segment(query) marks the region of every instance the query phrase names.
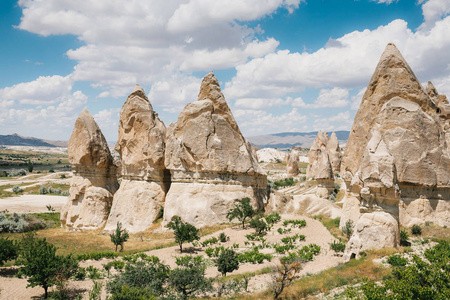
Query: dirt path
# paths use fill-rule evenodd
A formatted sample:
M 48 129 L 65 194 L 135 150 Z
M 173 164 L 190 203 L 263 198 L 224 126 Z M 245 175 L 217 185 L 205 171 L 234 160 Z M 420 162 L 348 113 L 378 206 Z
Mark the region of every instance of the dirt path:
M 66 204 L 68 197 L 66 196 L 40 195 L 21 195 L 21 196 L 5 198 L 0 200 L 0 211 L 6 210 L 10 213 L 29 213 L 48 212 L 46 205 L 50 205 L 57 211 L 61 211 L 61 208 Z

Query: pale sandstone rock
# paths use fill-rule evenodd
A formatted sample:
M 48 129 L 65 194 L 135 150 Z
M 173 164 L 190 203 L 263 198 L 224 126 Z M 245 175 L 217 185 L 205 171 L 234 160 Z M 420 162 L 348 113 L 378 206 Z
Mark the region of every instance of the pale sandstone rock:
M 258 161 L 265 162 L 276 162 L 278 161 L 283 162 L 285 159 L 285 152 L 272 148 L 262 148 L 264 149 L 257 150 L 257 153 Z
M 352 258 L 359 258 L 359 252 L 374 249 L 390 248 L 397 247 L 399 242 L 399 237 L 398 222 L 394 216 L 386 212 L 374 212 L 363 214 L 354 227 L 354 233 L 347 244 L 344 256 L 346 262 Z
M 322 198 L 328 198 L 330 194 L 334 189 L 334 175 L 328 152 L 327 143 L 328 145 L 328 134 L 319 131 L 315 141 L 313 143 L 308 154 L 309 163 L 307 167 L 306 176 L 309 180 L 313 178 L 317 181 L 317 190 L 316 195 Z
M 389 44 L 382 56 L 361 103 L 351 131 L 342 163 L 341 172 L 345 181 L 349 187 L 349 194 L 360 201 L 360 220 L 373 211 L 388 211 L 400 225 L 407 226 L 420 221 L 431 220 L 442 225 L 449 220 L 442 211 L 448 210 L 448 202 L 450 198 L 450 159 L 448 149 L 449 136 L 446 116 L 441 113 L 439 105 L 445 102 L 430 83 L 425 91 L 406 62 L 393 44 Z M 356 216 L 354 199 L 347 197 L 353 203 L 345 205 L 342 221 L 351 218 L 350 213 Z M 366 239 L 363 235 L 370 231 L 360 232 L 359 239 Z M 353 243 L 358 243 L 356 238 Z
M 61 211 L 61 224 L 70 230 L 97 229 L 103 226 L 106 222 L 113 199 L 113 195 L 118 188 L 116 169 L 106 141 L 100 129 L 91 115 L 85 108 L 76 120 L 73 132 L 68 143 L 68 156 L 74 175 L 71 182 L 68 201 Z
M 327 143 L 327 149 L 330 162 L 333 172 L 333 174 L 340 172 L 341 158 L 341 148 L 340 150 L 338 139 L 335 133 L 333 132 L 330 137 Z
M 141 87 L 138 84 L 128 97 L 121 110 L 120 117 L 118 140 L 114 149 L 121 155 L 122 171 L 122 182 L 119 189 L 115 195 L 111 210 L 105 230 L 110 231 L 115 229 L 118 222 L 122 223 L 123 227 L 132 233 L 142 231 L 150 227 L 159 216 L 160 208 L 164 205 L 165 195 L 170 179 L 164 165 L 165 137 L 166 129 L 164 124 L 158 117 Z
M 164 222 L 169 222 L 173 215 L 178 215 L 184 220 L 189 220 L 196 226 L 210 225 L 226 221 L 227 210 L 237 200 L 243 197 L 249 197 L 256 208 L 262 209 L 267 197 L 267 179 L 252 153 L 249 145 L 242 135 L 222 94 L 217 80 L 213 74 L 209 73 L 202 81 L 198 101 L 188 104 L 180 114 L 176 123 L 170 125 L 167 132 L 165 159 L 165 167 L 170 170 L 172 182 L 166 200 L 164 215 Z
M 298 165 L 299 161 L 299 155 L 298 151 L 292 150 L 286 154 L 286 158 L 287 166 L 286 164 L 287 172 L 287 177 L 291 177 L 296 176 L 299 174 L 299 169 Z

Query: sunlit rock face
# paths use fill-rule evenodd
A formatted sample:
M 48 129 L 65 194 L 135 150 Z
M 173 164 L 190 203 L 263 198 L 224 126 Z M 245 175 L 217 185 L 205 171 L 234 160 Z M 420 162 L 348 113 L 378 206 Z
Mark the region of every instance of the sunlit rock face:
M 121 167 L 122 179 L 119 190 L 115 194 L 113 203 L 105 229 L 106 231 L 114 230 L 119 221 L 130 232 L 138 232 L 149 228 L 158 217 L 164 204 L 166 192 L 170 183 L 170 179 L 164 165 L 165 139 L 166 128 L 163 122 L 158 118 L 158 114 L 154 111 L 141 86 L 137 85 L 128 97 L 121 110 L 120 117 L 118 140 L 114 149 L 121 155 Z
M 167 133 L 165 159 L 165 167 L 171 171 L 171 185 L 166 198 L 164 213 L 164 222 L 169 221 L 175 215 L 181 216 L 184 220 L 197 226 L 211 225 L 226 221 L 226 214 L 237 199 L 249 197 L 254 208 L 262 208 L 267 198 L 267 179 L 254 156 L 250 144 L 246 142 L 228 106 L 222 93 L 218 82 L 213 73 L 209 73 L 203 79 L 197 101 L 187 105 L 180 114 L 176 123 L 171 124 L 168 128 Z
M 73 132 L 68 143 L 68 156 L 74 175 L 71 182 L 68 201 L 61 211 L 61 224 L 70 230 L 98 229 L 105 225 L 112 203 L 114 193 L 118 190 L 117 176 L 116 172 L 117 168 L 115 165 L 106 141 L 100 129 L 91 114 L 85 108 L 76 120 Z
M 286 154 L 286 161 L 287 177 L 291 177 L 296 176 L 299 174 L 299 169 L 298 165 L 299 161 L 299 155 L 298 151 L 292 150 Z
M 426 92 L 394 44 L 388 44 L 365 93 L 355 118 L 342 161 L 341 174 L 348 187 L 348 199 L 353 199 L 351 205 L 347 205 L 346 210 L 353 213 L 341 219 L 341 227 L 347 219 L 355 219 L 355 205 L 359 206 L 360 219 L 366 214 L 382 212 L 391 214 L 398 226 L 410 226 L 415 223 L 430 221 L 442 225 L 450 225 L 448 214 L 449 209 L 450 163 L 448 148 L 448 119 L 442 112 L 445 102 L 444 97 L 439 97 L 437 92 L 430 84 Z M 382 246 L 396 247 L 398 239 L 389 239 L 389 244 L 378 244 Z M 363 240 L 364 231 L 360 231 L 359 238 Z

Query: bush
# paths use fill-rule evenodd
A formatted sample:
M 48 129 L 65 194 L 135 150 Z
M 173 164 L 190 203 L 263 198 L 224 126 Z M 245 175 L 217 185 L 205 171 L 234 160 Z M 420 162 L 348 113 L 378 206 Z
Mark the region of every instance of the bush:
M 415 235 L 420 235 L 422 234 L 422 230 L 421 226 L 420 226 L 416 224 L 414 224 L 411 229 L 412 234 Z
M 130 290 L 131 288 L 133 294 L 156 295 L 164 294 L 164 287 L 168 279 L 170 268 L 160 262 L 159 258 L 152 256 L 135 262 L 128 262 L 125 267 L 125 270 L 119 274 L 115 276 L 113 280 L 107 283 L 107 288 L 108 292 L 112 293 L 112 299 L 134 299 L 132 298 L 121 298 L 119 296 L 124 294 L 124 290 Z
M 250 227 L 255 229 L 257 235 L 260 235 L 265 232 L 268 228 L 268 226 L 266 222 L 261 218 L 258 217 L 256 218 L 251 219 L 250 223 Z
M 282 238 L 281 241 L 285 244 L 291 244 L 296 242 L 296 240 L 302 241 L 305 240 L 305 236 L 304 235 L 296 234 L 294 236 L 290 236 Z
M 210 238 L 202 242 L 201 243 L 202 246 L 205 247 L 209 245 L 211 245 L 216 244 L 219 240 L 215 237 L 211 237 L 213 238 Z
M 105 258 L 114 258 L 118 256 L 119 256 L 119 254 L 115 252 L 107 251 L 103 251 L 105 252 L 96 252 L 84 254 L 81 254 L 76 257 L 78 261 L 89 260 L 99 260 Z
M 40 286 L 44 287 L 44 298 L 47 298 L 48 294 L 48 288 L 54 285 L 61 280 L 67 281 L 72 276 L 77 273 L 78 265 L 78 261 L 71 256 L 60 256 L 56 255 L 56 247 L 45 240 L 47 239 L 37 239 L 34 234 L 28 234 L 23 239 L 21 243 L 21 252 L 17 263 L 22 265 L 19 270 L 19 274 L 27 276 L 28 278 L 29 287 Z
M 128 240 L 129 236 L 128 232 L 124 229 L 122 229 L 122 224 L 119 222 L 118 221 L 116 229 L 114 233 L 110 234 L 111 241 L 115 246 L 115 250 L 117 253 L 117 249 L 120 244 L 121 247 L 120 252 L 123 252 L 123 244 Z
M 33 171 L 34 167 L 31 161 L 29 159 L 27 163 L 27 168 L 30 173 Z
M 409 240 L 408 242 L 409 237 L 408 233 L 404 230 L 401 230 L 400 233 L 400 245 L 403 246 L 408 246 L 410 245 Z
M 230 237 L 228 236 L 223 232 L 219 234 L 219 238 L 220 242 L 224 243 L 228 241 L 229 241 Z
M 87 273 L 86 268 L 80 267 L 74 277 L 77 280 L 81 281 L 85 280 Z
M 53 170 L 55 169 L 51 169 L 47 172 L 52 173 L 56 172 Z
M 0 238 L 0 266 L 3 266 L 5 262 L 16 259 L 18 255 L 18 246 L 16 242 L 4 238 Z
M 292 178 L 284 178 L 286 179 L 277 180 L 279 181 L 270 182 L 270 186 L 277 190 L 281 187 L 286 187 L 295 185 L 298 182 Z
M 272 256 L 273 255 L 260 253 L 257 247 L 256 247 L 251 250 L 243 252 L 238 254 L 238 258 L 239 262 L 243 263 L 247 263 L 246 262 L 255 264 L 257 263 L 261 263 L 265 260 L 272 261 L 270 260 L 274 257 Z
M 184 299 L 191 298 L 212 290 L 211 280 L 205 277 L 206 264 L 201 256 L 185 256 L 181 257 L 176 257 L 176 264 L 179 266 L 170 272 L 168 280 L 169 286 Z
M 64 196 L 69 196 L 69 190 L 65 190 L 61 192 L 61 195 Z
M 226 273 L 230 273 L 239 268 L 239 261 L 237 255 L 237 254 L 234 250 L 230 249 L 224 249 L 219 255 L 216 261 L 216 266 L 218 267 L 218 271 L 224 276 L 226 276 Z
M 265 215 L 265 219 L 267 223 L 273 226 L 276 223 L 281 220 L 281 215 L 280 217 L 279 213 L 275 212 L 270 214 L 266 216 Z
M 20 188 L 21 187 L 17 185 L 13 187 L 12 190 L 15 194 L 22 193 L 24 190 Z
M 66 177 L 66 175 L 65 174 L 61 174 L 60 178 L 63 179 L 67 178 Z
M 331 243 L 330 246 L 331 250 L 335 251 L 336 253 L 339 252 L 344 252 L 344 251 L 346 247 L 346 245 L 340 241 L 333 241 L 332 245 Z
M 292 229 L 296 227 L 301 228 L 306 226 L 306 221 L 304 220 L 294 220 L 291 219 L 283 221 L 283 226 L 286 227 L 290 224 Z
M 227 214 L 227 218 L 230 222 L 234 219 L 238 219 L 242 224 L 242 227 L 244 230 L 245 226 L 245 222 L 247 218 L 252 218 L 255 214 L 255 212 L 253 208 L 250 204 L 250 198 L 247 197 L 240 200 L 237 200 L 237 203 L 234 208 L 230 210 Z
M 192 225 L 188 223 L 183 222 L 179 216 L 174 216 L 167 226 L 169 228 L 173 230 L 174 230 L 175 240 L 175 242 L 179 244 L 180 250 L 181 253 L 182 251 L 182 244 L 185 242 L 191 242 L 195 240 L 199 240 L 198 231 L 199 230 Z
M 282 228 L 278 228 L 277 231 L 279 234 L 284 234 L 289 233 L 291 232 L 291 228 L 286 229 Z
M 413 255 L 412 260 L 407 266 L 394 266 L 392 270 L 392 274 L 385 280 L 380 283 L 365 279 L 360 288 L 347 289 L 346 296 L 352 299 L 413 299 L 448 299 L 450 294 L 450 272 L 448 263 L 450 258 L 450 242 L 446 241 L 440 241 L 437 245 L 424 251 L 425 257 L 428 261 L 423 260 L 418 255 Z
M 42 229 L 46 228 L 46 223 L 42 220 L 35 217 L 31 215 L 24 214 L 20 214 L 15 213 L 9 216 L 5 215 L 4 213 L 0 213 L 0 233 L 4 232 L 15 233 L 19 233 Z
M 7 172 L 8 173 L 8 177 L 9 177 L 26 176 L 27 172 L 25 171 L 27 170 L 21 169 L 18 170 L 14 169 Z
M 281 265 L 277 268 L 270 287 L 274 294 L 274 299 L 278 299 L 280 295 L 287 286 L 291 285 L 292 281 L 298 277 L 298 274 L 301 270 L 301 263 L 298 257 L 292 256 L 288 256 L 281 259 Z
M 342 233 L 345 235 L 346 235 L 347 239 L 351 239 L 350 238 L 352 234 L 354 229 L 353 221 L 351 220 L 347 220 L 344 226 L 344 227 L 341 228 Z
M 48 191 L 46 187 L 45 186 L 41 186 L 39 189 L 39 194 L 42 194 L 43 195 L 48 193 Z
M 397 254 L 396 254 L 388 257 L 387 262 L 391 265 L 395 267 L 407 266 L 405 265 L 408 263 L 408 259 L 406 258 L 404 258 Z

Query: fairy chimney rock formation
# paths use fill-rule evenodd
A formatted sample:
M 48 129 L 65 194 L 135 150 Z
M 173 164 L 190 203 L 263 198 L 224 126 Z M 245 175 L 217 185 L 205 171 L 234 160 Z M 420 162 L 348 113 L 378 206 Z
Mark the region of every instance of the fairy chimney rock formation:
M 197 101 L 187 105 L 180 114 L 176 123 L 171 124 L 168 128 L 167 133 L 165 159 L 165 165 L 171 174 L 171 186 L 166 198 L 164 213 L 164 222 L 168 222 L 175 215 L 196 226 L 211 225 L 226 221 L 226 214 L 236 200 L 246 197 L 250 198 L 254 207 L 263 208 L 263 202 L 267 197 L 266 193 L 267 178 L 258 164 L 249 145 L 241 133 L 220 89 L 218 82 L 212 72 L 203 78 Z
M 317 181 L 318 188 L 316 193 L 318 197 L 327 198 L 334 189 L 334 176 L 333 171 L 328 152 L 327 144 L 329 139 L 327 132 L 323 133 L 319 131 L 315 141 L 313 143 L 308 154 L 309 163 L 307 167 L 306 175 L 307 179 L 313 179 Z
M 447 213 L 450 209 L 450 197 L 450 161 L 448 149 L 448 134 L 444 129 L 444 121 L 440 118 L 437 97 L 434 87 L 429 86 L 426 92 L 396 47 L 389 43 L 383 54 L 361 102 L 348 140 L 341 167 L 341 172 L 350 192 L 345 199 L 358 206 L 365 227 L 382 223 L 395 229 L 397 236 L 399 226 L 410 226 L 415 223 L 421 223 L 428 221 L 441 225 L 450 225 L 450 218 Z M 389 213 L 393 218 L 382 218 L 391 220 L 387 223 L 376 218 L 366 218 L 364 214 L 381 213 Z M 354 254 L 360 250 L 352 236 L 346 251 Z M 347 215 L 341 218 L 341 227 L 346 220 L 359 218 L 359 213 L 352 216 Z M 383 246 L 393 247 L 397 246 L 397 239 L 393 238 Z M 365 240 L 364 230 L 361 230 L 354 239 Z M 348 205 L 344 204 L 344 211 L 356 211 Z M 428 214 L 424 215 L 425 210 Z
M 165 137 L 166 129 L 164 124 L 160 119 L 140 86 L 136 85 L 121 109 L 118 138 L 115 149 L 121 157 L 121 163 L 122 181 L 119 189 L 116 193 L 105 230 L 114 230 L 119 221 L 130 232 L 137 232 L 145 230 L 153 224 L 159 216 L 161 208 L 164 206 L 165 196 L 170 180 L 164 165 Z
M 341 159 L 341 148 L 340 150 L 338 139 L 335 133 L 336 132 L 333 132 L 330 137 L 327 143 L 327 149 L 329 157 L 330 162 L 332 167 L 333 173 L 334 174 L 338 173 L 340 171 Z
M 74 175 L 71 182 L 68 201 L 61 211 L 61 224 L 70 230 L 97 229 L 103 226 L 106 222 L 113 199 L 113 195 L 118 188 L 117 177 L 116 173 L 117 169 L 115 165 L 104 136 L 91 114 L 85 108 L 76 120 L 73 132 L 69 140 L 68 147 L 68 156 Z
M 296 176 L 299 174 L 299 169 L 298 165 L 299 161 L 299 155 L 298 151 L 292 150 L 286 154 L 286 162 L 287 162 L 286 166 L 287 170 L 287 177 L 291 177 Z

